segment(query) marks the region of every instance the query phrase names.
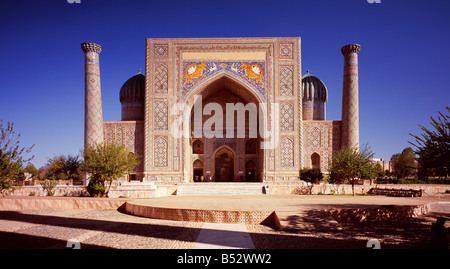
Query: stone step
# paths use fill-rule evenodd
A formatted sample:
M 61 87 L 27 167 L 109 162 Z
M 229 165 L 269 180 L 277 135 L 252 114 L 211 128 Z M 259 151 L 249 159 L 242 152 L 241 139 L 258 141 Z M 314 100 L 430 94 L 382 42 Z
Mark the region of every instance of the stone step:
M 264 194 L 264 188 L 265 184 L 261 183 L 246 183 L 242 182 L 228 183 L 215 182 L 211 183 L 205 183 L 182 183 L 177 185 L 177 195 L 181 196 L 216 195 L 259 195 Z
M 157 189 L 157 187 L 154 182 L 121 182 L 120 185 L 117 186 L 117 190 L 153 190 Z
M 281 230 L 292 230 L 321 231 L 342 230 L 342 228 L 336 220 L 334 220 L 330 213 L 326 211 L 322 210 L 308 210 L 306 211 L 292 212 L 275 211 L 275 225 Z

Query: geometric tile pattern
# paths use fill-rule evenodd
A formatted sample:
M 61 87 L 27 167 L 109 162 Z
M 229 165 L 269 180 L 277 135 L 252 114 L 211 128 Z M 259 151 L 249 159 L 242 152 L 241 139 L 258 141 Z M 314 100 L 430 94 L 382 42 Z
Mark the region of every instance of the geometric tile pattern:
M 287 167 L 294 166 L 294 145 L 293 141 L 289 138 L 285 138 L 281 141 L 280 145 L 280 149 L 281 161 L 280 163 L 282 167 Z
M 303 150 L 302 154 L 307 163 L 304 163 L 305 167 L 311 167 L 311 156 L 314 154 L 318 154 L 320 158 L 320 167 L 323 173 L 324 172 L 328 171 L 328 163 L 330 158 L 340 149 L 341 145 L 341 121 L 303 121 L 303 130 L 306 137 L 306 144 Z
M 280 43 L 279 50 L 279 58 L 282 59 L 293 59 L 293 44 L 291 43 Z
M 293 131 L 294 129 L 294 116 L 293 105 L 289 102 L 283 102 L 281 103 L 280 104 L 280 130 L 283 131 Z
M 282 66 L 280 69 L 280 82 L 279 87 L 280 95 L 283 96 L 292 96 L 293 94 L 293 66 Z
M 168 128 L 168 109 L 167 105 L 164 101 L 160 100 L 155 100 L 154 107 L 154 129 L 157 130 L 167 130 Z
M 168 69 L 166 64 L 158 64 L 155 69 L 154 89 L 155 94 L 156 93 L 167 93 L 168 89 Z
M 167 161 L 168 157 L 168 143 L 166 138 L 162 136 L 158 136 L 154 141 L 154 166 L 157 167 L 167 167 L 168 163 Z
M 168 44 L 154 44 L 154 57 L 157 58 L 168 58 L 169 48 Z
M 321 133 L 319 128 L 317 127 L 313 127 L 310 131 L 308 138 L 309 145 L 313 148 L 319 148 L 321 145 Z

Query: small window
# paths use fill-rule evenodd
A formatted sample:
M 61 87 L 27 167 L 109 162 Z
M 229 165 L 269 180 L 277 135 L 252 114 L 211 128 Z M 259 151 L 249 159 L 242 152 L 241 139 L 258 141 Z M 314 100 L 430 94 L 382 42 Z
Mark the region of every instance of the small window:
M 311 164 L 312 168 L 320 168 L 320 155 L 316 153 L 313 153 L 311 156 Z
M 256 154 L 257 148 L 257 144 L 255 140 L 253 139 L 249 140 L 248 140 L 245 145 L 245 154 Z
M 195 141 L 194 142 L 192 146 L 193 152 L 193 154 L 202 154 L 204 153 L 204 149 L 203 142 L 201 140 L 197 140 Z

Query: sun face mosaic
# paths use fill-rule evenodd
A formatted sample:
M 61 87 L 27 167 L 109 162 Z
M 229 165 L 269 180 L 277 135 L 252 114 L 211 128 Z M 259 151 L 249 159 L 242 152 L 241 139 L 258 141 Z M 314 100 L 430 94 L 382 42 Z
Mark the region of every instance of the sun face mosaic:
M 195 85 L 207 77 L 212 75 L 220 71 L 227 71 L 244 79 L 257 88 L 260 93 L 264 96 L 266 95 L 266 84 L 265 86 L 266 78 L 266 69 L 265 62 L 261 61 L 219 61 L 187 61 L 183 63 L 183 76 L 182 93 L 184 97 Z

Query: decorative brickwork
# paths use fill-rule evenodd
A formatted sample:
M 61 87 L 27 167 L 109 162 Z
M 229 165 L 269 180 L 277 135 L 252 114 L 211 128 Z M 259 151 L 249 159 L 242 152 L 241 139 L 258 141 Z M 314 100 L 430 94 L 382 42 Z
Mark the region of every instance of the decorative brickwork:
M 167 130 L 168 128 L 168 109 L 167 105 L 164 101 L 160 100 L 156 100 L 154 104 L 154 129 L 157 130 Z
M 280 69 L 280 80 L 279 87 L 280 95 L 283 96 L 292 96 L 293 94 L 293 87 L 294 89 L 293 80 L 294 76 L 293 75 L 293 67 L 291 66 L 282 66 Z
M 317 154 L 319 157 L 321 170 L 324 172 L 328 171 L 328 167 L 329 161 L 333 154 L 339 150 L 341 146 L 341 121 L 303 121 L 303 130 L 307 138 L 306 145 L 303 150 L 303 156 L 306 161 L 304 165 L 307 167 L 313 167 L 313 154 Z
M 293 105 L 289 102 L 284 102 L 280 104 L 280 130 L 283 131 L 293 131 L 294 129 L 294 110 Z
M 284 138 L 281 142 L 280 148 L 281 162 L 281 166 L 283 167 L 287 167 L 294 166 L 294 145 L 293 141 L 289 138 Z
M 279 53 L 279 58 L 282 59 L 293 59 L 293 44 L 291 43 L 282 43 L 280 44 Z
M 154 166 L 157 167 L 167 167 L 168 163 L 167 164 L 168 154 L 168 145 L 167 138 L 160 136 L 161 137 L 157 137 L 154 141 Z
M 156 93 L 167 93 L 168 91 L 168 69 L 166 64 L 158 64 L 155 69 L 154 89 L 155 94 Z
M 167 58 L 168 56 L 169 51 L 168 44 L 154 44 L 154 57 L 157 58 Z

